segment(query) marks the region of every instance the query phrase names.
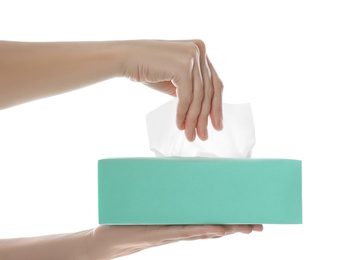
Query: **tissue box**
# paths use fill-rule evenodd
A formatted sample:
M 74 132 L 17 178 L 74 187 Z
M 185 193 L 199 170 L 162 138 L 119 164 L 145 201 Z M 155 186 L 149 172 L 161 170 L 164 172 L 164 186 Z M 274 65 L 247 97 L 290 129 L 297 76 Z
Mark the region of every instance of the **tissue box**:
M 301 161 L 284 159 L 250 159 L 198 158 L 173 158 L 134 158 L 108 159 L 100 160 L 98 164 L 98 187 L 99 223 L 110 225 L 158 225 L 165 224 L 170 225 L 181 224 L 302 224 L 302 197 L 301 174 Z

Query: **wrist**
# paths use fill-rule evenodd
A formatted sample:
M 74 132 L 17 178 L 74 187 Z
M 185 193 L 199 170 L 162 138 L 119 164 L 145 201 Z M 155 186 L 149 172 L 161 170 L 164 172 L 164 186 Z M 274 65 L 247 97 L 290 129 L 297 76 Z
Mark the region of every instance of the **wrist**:
M 86 244 L 91 248 L 89 251 L 90 259 L 96 259 L 98 260 L 109 259 L 113 258 L 113 248 L 111 247 L 115 246 L 115 245 L 113 237 L 113 232 L 111 232 L 111 227 L 109 226 L 99 226 L 92 230 L 91 230 L 86 234 L 87 242 Z
M 130 60 L 130 55 L 132 52 L 132 42 L 134 41 L 110 41 L 108 47 L 109 48 L 105 48 L 105 53 L 104 57 L 109 58 L 110 66 L 113 76 L 114 77 L 125 77 L 129 66 Z

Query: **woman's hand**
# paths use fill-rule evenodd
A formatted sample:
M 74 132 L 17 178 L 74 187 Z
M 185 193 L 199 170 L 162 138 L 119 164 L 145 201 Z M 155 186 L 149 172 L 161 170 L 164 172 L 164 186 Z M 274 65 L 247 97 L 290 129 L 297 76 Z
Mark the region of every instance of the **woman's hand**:
M 247 234 L 253 231 L 262 231 L 263 227 L 262 225 L 226 225 L 222 226 L 198 225 L 188 225 L 184 226 L 99 226 L 91 233 L 88 234 L 92 236 L 94 251 L 95 254 L 93 259 L 111 259 L 130 254 L 152 247 L 167 244 L 184 240 L 192 240 L 210 238 L 216 238 L 235 233 L 243 233 Z
M 171 41 L 153 40 L 137 40 L 133 41 L 81 42 L 16 42 L 0 41 L 0 109 L 37 99 L 73 90 L 111 78 L 124 76 L 143 83 L 155 89 L 179 98 L 176 123 L 180 130 L 185 130 L 185 134 L 188 140 L 193 141 L 197 134 L 201 140 L 206 140 L 208 136 L 207 132 L 208 116 L 211 116 L 213 127 L 219 131 L 222 127 L 222 97 L 223 85 L 217 74 L 206 53 L 205 44 L 200 40 Z
M 222 97 L 223 85 L 217 74 L 206 53 L 205 44 L 200 40 L 176 41 L 144 40 L 139 41 L 130 41 L 126 42 L 127 52 L 127 57 L 124 64 L 125 68 L 124 76 L 128 77 L 135 81 L 141 82 L 156 90 L 178 97 L 179 101 L 177 109 L 177 116 L 176 121 L 177 127 L 181 130 L 185 130 L 185 135 L 189 141 L 193 141 L 197 135 L 201 140 L 205 140 L 209 137 L 207 131 L 208 117 L 211 116 L 212 124 L 216 130 L 222 130 Z
M 262 225 L 236 225 L 214 226 L 206 225 L 202 226 L 198 225 L 188 225 L 186 226 L 100 226 L 94 229 L 68 234 L 53 235 L 41 237 L 6 239 L 0 239 L 0 259 L 13 260 L 29 259 L 42 260 L 48 259 L 51 260 L 85 260 L 104 260 L 116 258 L 137 252 L 152 247 L 167 244 L 184 240 L 192 240 L 210 238 L 217 238 L 222 236 L 239 232 L 248 234 L 254 231 L 262 231 Z

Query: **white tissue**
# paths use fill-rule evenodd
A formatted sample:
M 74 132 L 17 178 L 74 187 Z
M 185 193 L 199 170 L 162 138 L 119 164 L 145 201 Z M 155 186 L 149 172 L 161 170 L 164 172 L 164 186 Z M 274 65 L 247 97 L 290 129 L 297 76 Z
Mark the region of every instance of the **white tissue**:
M 223 104 L 223 130 L 219 131 L 214 130 L 209 119 L 208 130 L 209 139 L 205 141 L 201 141 L 198 137 L 194 142 L 189 142 L 186 138 L 183 131 L 180 131 L 176 126 L 176 115 L 177 99 L 175 98 L 147 114 L 146 118 L 150 149 L 155 153 L 157 157 L 213 157 L 236 158 L 244 158 L 251 157 L 252 149 L 255 143 L 255 135 L 253 119 L 250 104 Z

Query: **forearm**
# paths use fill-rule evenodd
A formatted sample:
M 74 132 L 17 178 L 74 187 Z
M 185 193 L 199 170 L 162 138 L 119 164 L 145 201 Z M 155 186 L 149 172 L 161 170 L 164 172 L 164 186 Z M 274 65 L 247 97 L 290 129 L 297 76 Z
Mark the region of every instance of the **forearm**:
M 160 244 L 165 244 L 165 242 L 161 242 L 159 236 L 157 241 L 153 242 L 149 241 L 153 233 L 149 229 L 156 229 L 152 226 L 147 228 L 144 226 L 98 226 L 97 228 L 76 233 L 53 235 L 39 237 L 6 239 L 0 239 L 0 259 L 9 260 L 24 260 L 28 259 L 41 260 L 96 260 L 107 260 L 120 257 L 140 251 L 146 248 Z
M 124 41 L 93 42 L 75 42 L 41 43 L 13 42 L 0 41 L 0 109 L 33 100 L 73 90 L 114 77 L 124 75 L 123 64 L 126 60 L 127 50 L 126 45 Z
M 62 259 L 67 260 L 76 260 L 80 259 L 84 260 L 93 259 L 99 259 L 94 255 L 93 248 L 93 237 L 92 230 L 71 234 L 65 234 L 31 238 L 26 238 L 6 239 L 0 240 L 0 259 L 13 260 L 29 259 L 42 260 L 50 259 L 51 260 L 58 260 Z

